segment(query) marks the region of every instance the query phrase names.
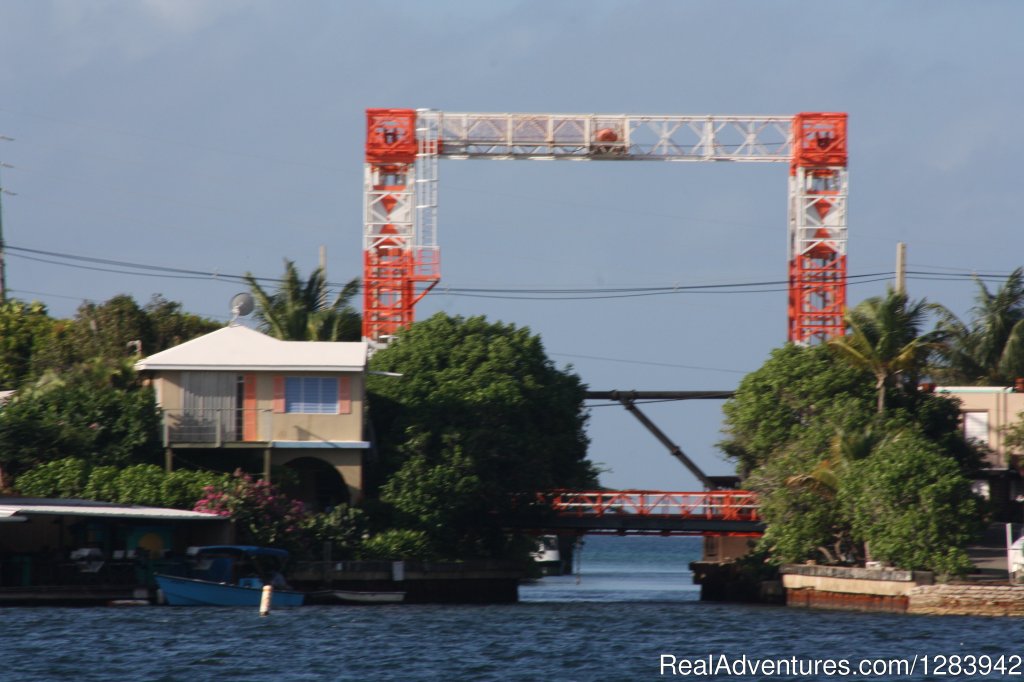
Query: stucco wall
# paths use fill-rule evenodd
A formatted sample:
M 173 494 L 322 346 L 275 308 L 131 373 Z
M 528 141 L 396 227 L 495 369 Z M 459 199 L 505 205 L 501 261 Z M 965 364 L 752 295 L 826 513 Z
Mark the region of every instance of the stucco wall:
M 1005 445 L 1005 428 L 1018 420 L 1018 416 L 1024 409 L 1024 393 L 1012 392 L 1009 388 L 997 387 L 944 387 L 937 389 L 938 393 L 956 398 L 961 402 L 960 413 L 977 412 L 986 412 L 988 416 L 988 433 L 987 442 L 992 451 L 988 462 L 989 468 L 1006 468 L 1009 464 L 1008 456 L 1017 453 L 1008 451 Z
M 342 476 L 349 493 L 349 499 L 355 502 L 360 501 L 363 496 L 363 450 L 335 448 L 299 448 L 295 449 L 283 448 L 274 448 L 271 455 L 271 463 L 275 466 L 284 465 L 293 460 L 308 457 L 320 459 L 328 463 Z
M 296 441 L 309 442 L 364 441 L 363 426 L 365 380 L 362 374 L 354 372 L 332 374 L 328 373 L 296 372 L 242 372 L 256 377 L 255 409 L 257 426 L 255 436 L 248 440 L 263 441 Z M 346 377 L 350 382 L 350 410 L 344 414 L 295 414 L 275 412 L 275 379 L 279 376 L 331 376 Z M 183 406 L 182 373 L 177 371 L 159 372 L 152 378 L 159 405 L 170 415 L 180 414 Z

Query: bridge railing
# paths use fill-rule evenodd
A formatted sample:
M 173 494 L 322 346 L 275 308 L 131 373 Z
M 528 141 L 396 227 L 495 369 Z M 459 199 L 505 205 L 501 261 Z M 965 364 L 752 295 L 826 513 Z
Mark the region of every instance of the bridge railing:
M 679 492 L 636 490 L 606 491 L 579 491 L 558 490 L 538 495 L 538 502 L 548 506 L 559 516 L 596 517 L 615 515 L 626 515 L 648 517 L 749 521 L 760 521 L 756 495 L 751 491 L 733 490 L 695 492 Z

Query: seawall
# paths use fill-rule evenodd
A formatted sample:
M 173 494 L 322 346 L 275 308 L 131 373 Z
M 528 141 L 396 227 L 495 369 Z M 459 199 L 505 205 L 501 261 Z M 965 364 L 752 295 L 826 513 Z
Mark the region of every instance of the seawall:
M 976 584 L 943 584 L 912 589 L 909 594 L 908 613 L 934 615 L 1018 616 L 1024 616 L 1024 585 Z
M 908 610 L 910 593 L 915 587 L 933 584 L 933 574 L 926 572 L 885 569 L 874 569 L 810 565 L 785 565 L 780 568 L 787 606 L 882 612 L 904 612 Z
M 787 606 L 878 612 L 890 612 L 929 615 L 1024 616 L 1024 586 L 994 583 L 962 583 L 934 584 L 933 574 L 929 572 L 806 565 L 785 565 L 780 568 Z

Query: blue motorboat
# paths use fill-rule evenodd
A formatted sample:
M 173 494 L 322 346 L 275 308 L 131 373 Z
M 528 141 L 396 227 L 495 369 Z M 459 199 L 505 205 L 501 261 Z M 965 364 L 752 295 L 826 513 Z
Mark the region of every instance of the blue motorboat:
M 154 576 L 167 604 L 174 606 L 259 606 L 264 585 L 271 585 L 273 589 L 271 608 L 302 606 L 305 594 L 289 590 L 282 573 L 289 554 L 283 549 L 243 545 L 216 545 L 190 548 L 187 575 L 158 574 Z

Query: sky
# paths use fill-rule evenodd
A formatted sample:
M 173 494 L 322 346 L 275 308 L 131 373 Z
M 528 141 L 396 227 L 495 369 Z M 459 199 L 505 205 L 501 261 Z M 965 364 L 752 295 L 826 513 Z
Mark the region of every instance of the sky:
M 71 317 L 81 303 L 128 293 L 142 304 L 158 293 L 190 312 L 228 321 L 230 297 L 245 289 L 229 275 L 281 276 L 285 257 L 308 275 L 326 247 L 328 277 L 338 284 L 361 275 L 362 183 L 365 108 L 428 108 L 456 112 L 789 115 L 808 110 L 849 112 L 849 275 L 893 271 L 897 242 L 906 242 L 911 273 L 909 295 L 942 303 L 966 317 L 977 287 L 962 276 L 974 272 L 1003 277 L 1024 262 L 1020 170 L 1024 5 L 1017 0 L 842 2 L 699 0 L 360 1 L 334 0 L 0 0 L 0 137 L 2 212 L 9 295 L 44 302 L 54 316 Z M 786 168 L 784 164 L 543 163 L 451 160 L 440 162 L 439 203 L 442 284 L 416 308 L 419 319 L 440 311 L 513 323 L 538 333 L 558 367 L 571 367 L 592 390 L 731 390 L 786 340 L 785 287 L 753 293 L 668 295 L 567 301 L 467 297 L 445 288 L 589 288 L 664 286 L 786 280 Z M 590 457 L 605 468 L 601 483 L 614 488 L 696 490 L 697 481 L 622 408 L 594 402 L 589 412 Z M 710 475 L 732 474 L 733 466 L 714 446 L 723 438 L 720 401 L 644 404 L 640 407 Z M 884 293 L 885 281 L 850 282 L 849 303 Z M 128 268 L 85 258 L 195 271 L 198 275 Z

